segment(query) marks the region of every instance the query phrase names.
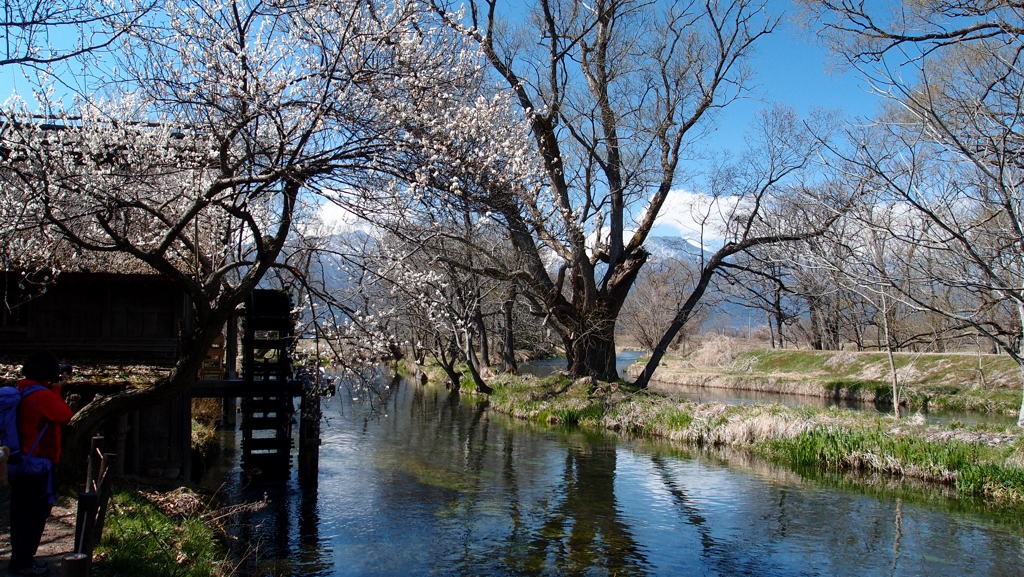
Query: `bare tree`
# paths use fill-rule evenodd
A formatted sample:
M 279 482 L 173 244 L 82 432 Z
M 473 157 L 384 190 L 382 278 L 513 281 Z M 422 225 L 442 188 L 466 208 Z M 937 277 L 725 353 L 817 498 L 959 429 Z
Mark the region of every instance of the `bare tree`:
M 477 43 L 489 68 L 524 115 L 538 184 L 502 189 L 487 185 L 473 198 L 479 212 L 490 211 L 505 226 L 523 267 L 508 275 L 520 278 L 524 291 L 562 337 L 571 374 L 616 379 L 614 328 L 625 299 L 649 255 L 644 245 L 672 189 L 678 184 L 684 152 L 702 133 L 710 115 L 742 95 L 748 74 L 742 63 L 756 42 L 776 25 L 760 3 L 741 1 L 688 4 L 603 0 L 595 4 L 541 0 L 534 4 L 520 29 L 502 21 L 497 0 L 468 1 L 460 14 L 448 2 L 432 2 L 447 23 Z M 522 38 L 538 38 L 537 43 L 522 42 Z
M 85 56 L 93 52 L 111 47 L 152 8 L 152 2 L 86 2 L 78 0 L 4 0 L 0 26 L 3 32 L 3 47 L 0 53 L 0 66 L 18 65 L 43 69 L 56 63 Z
M 926 298 L 930 291 L 900 291 L 904 300 L 972 327 L 1001 346 L 1020 364 L 1024 378 L 1024 353 L 1019 336 L 1024 325 L 1017 325 L 1014 339 L 992 328 L 985 303 L 1007 303 L 1017 310 L 1017 323 L 1024 319 L 1024 271 L 1020 247 L 1024 241 L 1024 161 L 1024 140 L 1019 128 L 1024 108 L 1024 77 L 1021 70 L 1021 6 L 1011 2 L 931 2 L 889 6 L 825 2 L 808 2 L 839 55 L 864 73 L 893 104 L 877 125 L 854 134 L 859 146 L 846 156 L 852 176 L 868 180 L 878 193 L 876 202 L 906 209 L 921 226 L 891 232 L 897 241 L 916 247 L 922 258 L 915 259 L 915 290 L 929 283 L 966 298 L 935 300 Z M 1018 423 L 1024 427 L 1024 396 Z
M 692 288 L 697 276 L 696 265 L 679 259 L 670 259 L 651 261 L 641 272 L 621 311 L 620 322 L 622 329 L 640 346 L 649 350 L 654 348 L 665 333 L 675 313 L 682 305 Z M 680 332 L 674 345 L 678 347 L 679 339 L 694 334 L 707 314 L 698 314 L 689 320 L 687 325 Z
M 835 223 L 852 202 L 856 192 L 830 182 L 812 183 L 801 177 L 801 171 L 806 167 L 817 148 L 818 140 L 809 136 L 813 130 L 823 135 L 830 121 L 822 118 L 823 125 L 810 129 L 806 123 L 798 121 L 792 111 L 778 107 L 763 114 L 748 156 L 743 161 L 744 170 L 729 173 L 731 177 L 714 181 L 736 200 L 735 208 L 726 216 L 723 245 L 702 261 L 693 289 L 675 314 L 668 328 L 652 352 L 651 358 L 634 383 L 644 388 L 653 375 L 664 353 L 678 332 L 688 321 L 713 280 L 730 268 L 735 257 L 747 251 L 776 244 L 803 241 L 820 235 Z

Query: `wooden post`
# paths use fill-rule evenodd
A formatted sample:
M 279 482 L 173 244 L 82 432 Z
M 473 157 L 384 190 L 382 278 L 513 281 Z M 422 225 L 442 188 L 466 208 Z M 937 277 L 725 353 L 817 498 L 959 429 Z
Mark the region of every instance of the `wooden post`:
M 98 495 L 95 491 L 79 492 L 76 520 L 75 545 L 74 548 L 75 552 L 83 553 L 85 548 L 92 535 L 99 501 Z
M 86 474 L 84 491 L 89 492 L 95 490 L 92 485 L 94 478 L 94 473 L 99 464 L 96 461 L 97 452 L 100 442 L 103 441 L 103 436 L 97 434 L 92 437 L 90 441 L 90 446 L 86 466 Z
M 88 573 L 90 557 L 83 553 L 73 553 L 63 556 L 61 564 L 61 577 L 87 577 Z
M 118 455 L 110 453 L 103 453 L 103 467 L 100 473 L 97 490 L 98 497 L 96 507 L 95 517 L 92 528 L 92 532 L 85 544 L 87 548 L 78 551 L 88 554 L 91 558 L 92 551 L 100 541 L 105 523 L 105 518 L 113 488 L 113 476 L 110 471 L 117 469 Z
M 104 525 L 106 512 L 112 492 L 113 473 L 117 468 L 117 455 L 112 453 L 103 453 L 97 466 L 95 479 L 91 472 L 86 481 L 87 490 L 79 493 L 77 513 L 76 517 L 74 555 L 65 556 L 62 562 L 62 574 L 71 577 L 87 576 L 93 550 L 100 540 Z
M 237 313 L 233 313 L 228 320 L 226 330 L 225 355 L 225 379 L 238 379 L 238 351 L 239 341 Z M 223 409 L 221 426 L 222 430 L 235 430 L 237 422 L 237 399 L 233 397 L 224 397 L 222 401 Z
M 305 383 L 300 405 L 299 455 L 299 478 L 304 482 L 311 482 L 315 484 L 318 477 L 320 436 L 320 422 L 321 412 L 319 388 L 315 383 Z

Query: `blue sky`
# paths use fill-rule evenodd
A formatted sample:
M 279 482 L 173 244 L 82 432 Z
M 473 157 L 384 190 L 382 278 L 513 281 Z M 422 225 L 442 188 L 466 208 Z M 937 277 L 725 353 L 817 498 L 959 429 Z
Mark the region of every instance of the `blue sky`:
M 777 103 L 793 108 L 800 116 L 806 116 L 817 110 L 837 111 L 846 120 L 854 121 L 875 116 L 883 100 L 871 92 L 870 87 L 855 71 L 839 66 L 827 48 L 818 43 L 813 32 L 796 24 L 790 17 L 799 8 L 787 0 L 769 0 L 769 9 L 784 17 L 776 31 L 760 39 L 749 65 L 753 73 L 751 89 L 745 98 L 732 103 L 715 118 L 713 132 L 703 141 L 708 153 L 727 151 L 738 157 L 744 152 L 746 135 L 761 111 Z M 676 190 L 666 203 L 654 235 L 679 235 L 695 241 L 699 238 L 699 226 L 685 217 L 694 195 L 683 190 Z M 714 233 L 706 229 L 704 240 L 714 242 Z M 732 203 L 725 202 L 722 209 L 727 211 Z
M 773 103 L 780 103 L 791 107 L 804 116 L 817 109 L 838 111 L 849 119 L 872 116 L 876 112 L 880 102 L 878 97 L 870 93 L 870 87 L 854 72 L 837 66 L 826 48 L 818 44 L 812 32 L 799 26 L 786 18 L 797 10 L 790 1 L 769 1 L 769 8 L 778 12 L 787 12 L 786 17 L 775 32 L 761 39 L 750 65 L 754 73 L 754 86 L 748 98 L 734 103 L 721 114 L 714 140 L 718 143 L 717 147 L 741 152 L 744 133 L 760 111 Z

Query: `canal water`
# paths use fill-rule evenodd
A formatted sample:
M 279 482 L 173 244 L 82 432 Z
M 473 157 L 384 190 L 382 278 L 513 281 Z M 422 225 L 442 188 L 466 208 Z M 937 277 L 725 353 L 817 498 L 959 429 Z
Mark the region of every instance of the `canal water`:
M 240 516 L 233 530 L 235 555 L 248 555 L 239 572 L 243 575 L 361 576 L 458 575 L 875 576 L 1019 576 L 1024 565 L 1024 526 L 1017 511 L 991 512 L 936 492 L 908 488 L 879 479 L 865 487 L 844 477 L 821 478 L 775 467 L 744 454 L 696 452 L 608 435 L 539 427 L 493 413 L 480 405 L 450 397 L 444 390 L 395 380 L 375 392 L 340 385 L 337 396 L 325 401 L 319 476 L 315 482 L 293 479 L 285 485 L 261 485 L 234 468 L 222 490 L 238 501 L 267 500 L 262 510 Z

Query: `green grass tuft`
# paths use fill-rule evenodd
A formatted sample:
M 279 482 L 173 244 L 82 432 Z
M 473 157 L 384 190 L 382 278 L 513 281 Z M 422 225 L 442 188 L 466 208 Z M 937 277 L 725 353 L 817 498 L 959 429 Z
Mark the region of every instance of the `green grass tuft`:
M 815 428 L 793 438 L 774 439 L 763 442 L 760 448 L 772 456 L 796 466 L 805 467 L 824 467 L 831 470 L 871 470 L 953 484 L 959 494 L 1011 501 L 1024 502 L 1024 470 L 1009 466 L 1005 463 L 1014 450 L 1010 447 L 994 447 L 979 443 L 954 440 L 932 441 L 916 436 L 891 434 L 881 430 L 865 431 Z
M 165 514 L 135 492 L 122 492 L 113 497 L 107 518 L 102 541 L 95 551 L 97 558 L 91 572 L 98 577 L 217 577 L 222 574 L 221 565 L 225 558 L 224 549 L 215 531 L 200 518 L 193 517 L 177 519 Z

